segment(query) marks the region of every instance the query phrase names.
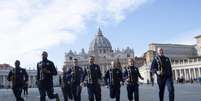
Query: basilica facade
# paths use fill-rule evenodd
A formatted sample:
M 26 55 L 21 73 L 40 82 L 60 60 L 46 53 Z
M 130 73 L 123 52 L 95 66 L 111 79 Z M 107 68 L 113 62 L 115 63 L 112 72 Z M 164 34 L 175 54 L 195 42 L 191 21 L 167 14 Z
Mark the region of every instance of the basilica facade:
M 127 65 L 127 59 L 130 57 L 135 59 L 134 50 L 128 47 L 125 49 L 114 49 L 113 50 L 112 45 L 109 40 L 105 37 L 100 28 L 99 28 L 97 33 L 96 33 L 95 37 L 91 42 L 89 46 L 89 48 L 88 52 L 85 52 L 85 51 L 83 48 L 81 52 L 77 54 L 77 52 L 73 52 L 72 50 L 69 50 L 69 52 L 65 53 L 65 60 L 64 65 L 68 67 L 70 67 L 72 66 L 72 62 L 73 58 L 77 58 L 79 60 L 79 64 L 81 67 L 85 67 L 89 64 L 88 61 L 88 57 L 90 56 L 94 56 L 96 61 L 96 64 L 99 64 L 102 72 L 104 73 L 107 69 L 111 67 L 111 61 L 118 59 L 120 60 L 122 67 L 126 67 Z M 137 65 L 142 65 L 143 63 L 143 58 L 136 58 L 136 61 Z
M 164 49 L 165 53 L 165 55 L 169 57 L 172 63 L 173 75 L 173 79 L 176 80 L 181 77 L 188 81 L 188 80 L 195 79 L 201 76 L 201 35 L 195 37 L 197 43 L 194 45 L 171 44 L 151 43 L 147 52 L 145 52 L 143 57 L 135 57 L 134 51 L 132 48 L 128 47 L 124 49 L 114 49 L 112 48 L 112 44 L 110 42 L 104 35 L 100 28 L 99 28 L 97 33 L 95 34 L 95 38 L 92 40 L 90 44 L 87 53 L 83 48 L 80 53 L 74 52 L 71 49 L 70 51 L 65 53 L 65 55 L 64 66 L 71 67 L 72 67 L 73 63 L 73 59 L 75 58 L 79 60 L 79 65 L 84 68 L 88 66 L 89 65 L 88 60 L 89 56 L 94 56 L 96 60 L 96 64 L 100 65 L 101 70 L 103 74 L 107 70 L 111 67 L 111 61 L 118 59 L 121 62 L 122 68 L 127 67 L 127 59 L 130 58 L 134 58 L 135 62 L 135 65 L 140 68 L 139 69 L 141 74 L 145 79 L 141 82 L 147 83 L 147 81 L 150 81 L 150 66 L 154 56 L 156 55 L 156 51 L 159 47 Z M 11 82 L 7 82 L 7 78 L 8 72 L 14 68 L 6 64 L 2 65 L 0 65 L 0 87 L 6 88 L 11 86 Z M 29 86 L 32 87 L 36 87 L 35 83 L 37 71 L 35 70 L 27 70 L 27 71 L 29 75 Z M 58 76 L 54 77 L 54 85 L 58 86 L 59 84 Z M 59 74 L 61 74 L 60 71 Z

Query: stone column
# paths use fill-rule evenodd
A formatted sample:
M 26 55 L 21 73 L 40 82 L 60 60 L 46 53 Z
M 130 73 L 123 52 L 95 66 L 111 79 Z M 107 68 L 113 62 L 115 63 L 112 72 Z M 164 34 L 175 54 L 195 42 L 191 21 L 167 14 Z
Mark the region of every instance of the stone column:
M 190 79 L 193 79 L 193 72 L 191 68 L 189 70 Z
M 176 81 L 178 77 L 179 76 L 178 71 L 176 68 L 175 73 L 176 75 L 175 76 Z
M 176 75 L 175 70 L 172 70 L 173 74 L 173 80 L 176 80 Z
M 199 78 L 200 76 L 200 72 L 199 68 L 200 70 L 199 66 L 197 69 L 198 75 Z
M 174 70 L 175 80 L 177 80 L 177 76 L 176 69 Z
M 199 70 L 199 77 L 201 77 L 201 68 L 199 68 L 198 72 Z
M 183 76 L 182 69 L 179 70 L 180 74 L 180 77 Z
M 5 88 L 6 83 L 5 85 L 6 79 L 5 75 L 3 75 L 3 83 L 2 83 Z
M 195 68 L 195 73 L 196 79 L 199 75 L 199 69 L 197 68 Z
M 187 80 L 188 78 L 186 71 L 188 70 L 184 69 L 184 79 Z
M 33 84 L 32 83 L 32 81 L 31 83 L 32 79 L 30 74 L 29 77 L 28 86 Z
M 194 78 L 197 78 L 196 73 L 196 69 L 195 68 L 193 69 L 194 73 Z
M 187 80 L 190 80 L 189 69 L 186 69 Z
M 3 77 L 4 76 L 0 75 L 0 84 L 4 83 L 3 82 Z

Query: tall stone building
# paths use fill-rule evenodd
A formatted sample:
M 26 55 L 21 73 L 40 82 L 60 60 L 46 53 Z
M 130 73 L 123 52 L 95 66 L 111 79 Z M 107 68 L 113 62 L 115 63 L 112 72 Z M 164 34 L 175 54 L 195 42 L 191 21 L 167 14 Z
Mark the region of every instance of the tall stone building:
M 181 59 L 186 58 L 193 57 L 197 56 L 197 51 L 195 47 L 197 45 L 190 45 L 174 44 L 162 44 L 156 43 L 153 43 L 149 44 L 149 50 L 154 51 L 156 52 L 159 47 L 164 49 L 165 50 L 165 54 L 171 58 L 172 59 Z
M 172 64 L 173 72 L 173 79 L 176 80 L 181 77 L 188 81 L 192 79 L 196 79 L 201 76 L 201 35 L 195 37 L 195 38 L 197 41 L 196 45 L 191 45 L 173 44 L 165 44 L 153 43 L 149 44 L 149 49 L 144 55 L 146 62 L 140 69 L 141 74 L 146 78 L 143 82 L 151 81 L 150 80 L 150 69 L 153 58 L 156 54 L 156 52 L 159 47 L 164 49 L 164 54 L 170 58 Z

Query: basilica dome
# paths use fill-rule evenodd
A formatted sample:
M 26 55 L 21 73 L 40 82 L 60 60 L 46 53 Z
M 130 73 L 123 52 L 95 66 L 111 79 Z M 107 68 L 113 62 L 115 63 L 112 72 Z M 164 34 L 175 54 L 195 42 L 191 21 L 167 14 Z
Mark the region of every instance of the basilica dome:
M 111 53 L 112 51 L 112 47 L 110 41 L 105 37 L 104 36 L 100 28 L 99 27 L 98 33 L 96 35 L 95 40 L 94 38 L 90 44 L 89 51 L 90 52 L 98 52 L 100 54 L 109 53 L 107 52 Z

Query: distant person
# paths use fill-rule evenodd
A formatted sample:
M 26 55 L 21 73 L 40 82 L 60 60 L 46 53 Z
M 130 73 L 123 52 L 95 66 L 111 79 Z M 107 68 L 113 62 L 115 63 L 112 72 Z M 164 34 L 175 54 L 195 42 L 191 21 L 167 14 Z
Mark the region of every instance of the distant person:
M 150 82 L 149 79 L 147 79 L 147 83 L 149 86 Z
M 153 87 L 154 85 L 154 79 L 153 74 L 154 73 L 150 72 L 150 80 Z
M 24 95 L 28 95 L 28 82 L 26 82 L 24 83 L 23 92 L 24 90 Z
M 191 85 L 193 83 L 193 79 L 191 77 L 190 81 Z
M 67 74 L 69 74 L 67 71 L 67 66 L 63 66 L 62 70 L 63 68 L 63 73 L 61 77 L 60 75 L 60 81 L 59 79 L 60 83 L 60 84 L 62 91 L 64 99 L 64 101 L 68 101 L 68 99 L 72 99 L 72 90 L 71 86 L 72 88 L 71 81 L 71 76 Z
M 22 91 L 24 86 L 24 82 L 27 82 L 28 80 L 28 75 L 25 69 L 21 68 L 20 66 L 20 62 L 21 61 L 17 60 L 15 62 L 15 68 L 13 69 L 9 72 L 7 80 L 12 82 L 12 89 L 14 94 L 16 98 L 16 101 L 24 101 L 24 100 L 21 96 Z

